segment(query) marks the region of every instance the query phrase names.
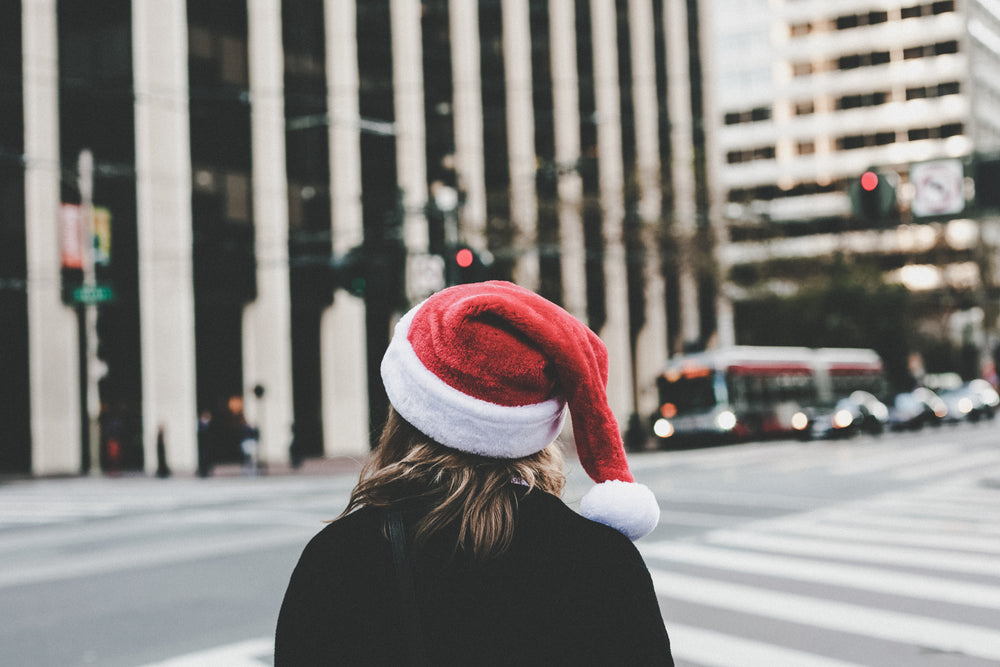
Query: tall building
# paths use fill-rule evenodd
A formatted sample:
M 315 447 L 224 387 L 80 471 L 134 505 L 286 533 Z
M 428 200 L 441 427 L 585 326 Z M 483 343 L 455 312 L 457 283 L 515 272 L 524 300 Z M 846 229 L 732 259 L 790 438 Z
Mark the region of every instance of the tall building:
M 60 474 L 115 469 L 193 471 L 199 463 L 199 414 L 237 435 L 243 422 L 259 428 L 261 462 L 286 462 L 293 440 L 300 456 L 358 455 L 365 451 L 386 410 L 377 367 L 394 321 L 405 308 L 447 282 L 487 276 L 514 280 L 563 304 L 602 335 L 612 355 L 611 402 L 624 428 L 652 409 L 652 379 L 671 349 L 709 332 L 681 333 L 675 265 L 665 253 L 672 226 L 691 226 L 693 215 L 671 193 L 693 191 L 670 150 L 691 156 L 692 128 L 687 57 L 667 35 L 688 33 L 685 0 L 438 0 L 156 0 L 19 0 L 0 8 L 0 211 L 0 348 L 0 397 L 11 410 L 0 443 L 0 473 Z M 472 250 L 478 273 L 454 265 L 458 249 Z M 240 456 L 235 438 L 225 454 Z
M 727 282 L 724 291 L 737 301 L 737 326 L 742 305 L 767 295 L 793 293 L 810 272 L 825 271 L 836 254 L 879 267 L 887 280 L 907 285 L 916 295 L 924 327 L 931 329 L 950 318 L 977 318 L 980 343 L 995 344 L 997 310 L 988 296 L 997 284 L 992 258 L 996 250 L 995 181 L 987 169 L 1000 145 L 1000 119 L 995 112 L 1000 85 L 1000 5 L 992 0 L 865 0 L 831 3 L 818 0 L 702 0 L 702 17 L 712 44 L 705 48 L 711 106 L 705 120 L 717 139 L 715 195 L 718 215 L 729 232 L 729 243 L 717 249 Z M 889 190 L 884 210 L 865 212 L 863 173 L 871 170 Z

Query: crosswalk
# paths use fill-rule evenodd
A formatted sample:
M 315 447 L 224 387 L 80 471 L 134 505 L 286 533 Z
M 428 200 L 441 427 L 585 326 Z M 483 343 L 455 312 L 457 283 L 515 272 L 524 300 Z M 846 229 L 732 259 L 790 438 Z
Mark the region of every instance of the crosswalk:
M 650 453 L 632 460 L 636 477 L 651 481 L 662 503 L 661 529 L 638 544 L 652 575 L 678 667 L 848 667 L 852 666 L 981 667 L 1000 665 L 1000 446 L 981 440 L 968 445 L 959 438 L 911 440 L 891 437 L 846 443 L 757 443 L 736 448 Z M 49 583 L 120 571 L 133 571 L 255 549 L 300 545 L 343 505 L 355 475 L 341 477 L 153 480 L 146 478 L 43 480 L 0 487 L 0 591 L 35 583 Z M 260 667 L 271 663 L 273 639 L 264 635 L 166 659 L 154 667 L 193 667 L 222 664 L 232 667 Z M 591 486 L 587 476 L 573 472 L 567 502 Z M 784 475 L 796 484 L 757 484 Z M 704 484 L 701 480 L 731 480 L 739 484 Z M 203 533 L 196 524 L 227 529 Z M 69 564 L 59 555 L 70 550 L 76 554 Z
M 1000 665 L 1000 488 L 984 476 L 982 466 L 993 469 L 1000 463 L 1000 449 L 975 456 L 978 472 L 943 477 L 941 482 L 896 490 L 862 500 L 729 527 L 716 528 L 684 539 L 639 544 L 659 595 L 678 667 L 778 667 L 838 667 L 852 665 Z M 913 470 L 905 464 L 890 474 Z M 936 470 L 950 472 L 948 465 Z

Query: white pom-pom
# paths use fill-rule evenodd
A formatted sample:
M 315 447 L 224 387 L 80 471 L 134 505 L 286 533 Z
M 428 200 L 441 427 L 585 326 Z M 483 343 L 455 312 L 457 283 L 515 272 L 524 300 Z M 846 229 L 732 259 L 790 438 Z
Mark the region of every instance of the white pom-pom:
M 615 528 L 634 541 L 650 533 L 658 524 L 660 512 L 655 496 L 649 488 L 641 484 L 613 480 L 598 484 L 585 494 L 581 501 L 580 510 L 581 514 L 589 519 Z

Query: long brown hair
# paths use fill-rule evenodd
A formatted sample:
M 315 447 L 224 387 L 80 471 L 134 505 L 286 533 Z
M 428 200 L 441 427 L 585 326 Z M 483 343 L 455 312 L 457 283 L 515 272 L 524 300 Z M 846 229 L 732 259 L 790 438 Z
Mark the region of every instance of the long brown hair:
M 389 415 L 377 446 L 361 471 L 359 482 L 352 492 L 343 516 L 362 506 L 387 507 L 416 503 L 428 509 L 417 522 L 413 538 L 418 546 L 447 527 L 457 527 L 457 548 L 465 551 L 478 560 L 484 560 L 500 554 L 507 549 L 513 536 L 518 496 L 513 481 L 560 497 L 566 483 L 562 453 L 557 444 L 552 444 L 536 454 L 516 459 L 495 459 L 462 452 L 437 443 L 408 423 L 390 406 Z

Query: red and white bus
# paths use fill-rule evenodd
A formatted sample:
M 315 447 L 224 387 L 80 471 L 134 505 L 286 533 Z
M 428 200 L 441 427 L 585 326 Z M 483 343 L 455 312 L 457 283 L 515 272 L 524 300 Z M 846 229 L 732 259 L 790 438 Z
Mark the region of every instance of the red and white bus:
M 856 390 L 863 390 L 882 397 L 887 388 L 882 361 L 876 351 L 868 349 L 747 346 L 735 346 L 676 357 L 671 360 L 657 381 L 660 408 L 653 420 L 653 432 L 662 443 L 695 440 L 722 442 L 793 434 L 807 426 L 806 414 L 810 410 L 829 406 Z

